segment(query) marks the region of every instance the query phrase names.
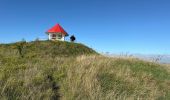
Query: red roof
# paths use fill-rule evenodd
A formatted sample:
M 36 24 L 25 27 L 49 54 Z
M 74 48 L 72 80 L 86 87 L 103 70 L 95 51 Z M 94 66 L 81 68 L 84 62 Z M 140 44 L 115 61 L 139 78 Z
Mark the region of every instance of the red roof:
M 51 33 L 62 33 L 62 34 L 67 36 L 69 34 L 58 24 L 57 24 L 54 26 L 45 33 L 49 33 L 47 34 Z

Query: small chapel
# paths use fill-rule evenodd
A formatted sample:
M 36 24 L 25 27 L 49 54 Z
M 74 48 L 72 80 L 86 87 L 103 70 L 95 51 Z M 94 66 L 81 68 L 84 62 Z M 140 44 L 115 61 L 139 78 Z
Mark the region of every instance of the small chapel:
M 60 25 L 61 24 L 56 24 L 56 25 L 49 29 L 46 33 L 47 34 L 48 34 L 49 41 L 50 40 L 56 40 L 65 41 L 65 37 L 69 35 L 68 34 Z

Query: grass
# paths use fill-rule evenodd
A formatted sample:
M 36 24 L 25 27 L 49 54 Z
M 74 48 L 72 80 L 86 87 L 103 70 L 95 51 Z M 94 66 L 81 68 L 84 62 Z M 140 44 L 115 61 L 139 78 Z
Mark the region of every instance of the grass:
M 116 99 L 119 100 L 126 99 L 132 100 L 141 99 L 152 100 L 156 99 L 161 100 L 170 100 L 170 73 L 165 65 L 158 64 L 144 61 L 133 58 L 112 58 L 104 57 L 98 54 L 93 50 L 81 44 L 64 42 L 38 41 L 29 43 L 23 42 L 8 44 L 4 44 L 0 45 L 0 98 L 3 100 L 54 100 L 58 99 L 65 100 L 112 100 Z

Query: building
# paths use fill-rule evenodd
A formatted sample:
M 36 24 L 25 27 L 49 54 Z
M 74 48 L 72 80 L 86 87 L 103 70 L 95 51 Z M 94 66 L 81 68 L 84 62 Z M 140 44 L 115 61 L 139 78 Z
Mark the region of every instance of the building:
M 48 34 L 49 40 L 56 40 L 65 41 L 65 37 L 69 35 L 68 34 L 59 24 L 57 24 L 54 26 L 46 32 Z

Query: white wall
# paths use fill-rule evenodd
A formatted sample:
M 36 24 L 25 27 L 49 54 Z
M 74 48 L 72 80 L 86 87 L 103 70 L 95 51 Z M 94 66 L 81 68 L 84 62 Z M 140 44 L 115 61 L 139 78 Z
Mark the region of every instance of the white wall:
M 57 38 L 57 34 L 56 36 L 56 40 L 63 41 L 65 41 L 65 36 L 61 36 L 63 37 L 60 39 Z M 48 36 L 49 40 L 54 40 L 52 38 L 52 34 L 49 33 Z
M 65 36 L 62 36 L 61 40 L 64 41 L 65 41 Z
M 51 34 L 48 34 L 48 39 L 51 40 Z

